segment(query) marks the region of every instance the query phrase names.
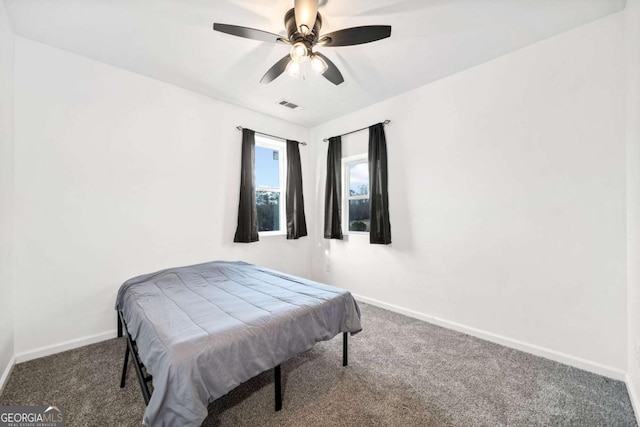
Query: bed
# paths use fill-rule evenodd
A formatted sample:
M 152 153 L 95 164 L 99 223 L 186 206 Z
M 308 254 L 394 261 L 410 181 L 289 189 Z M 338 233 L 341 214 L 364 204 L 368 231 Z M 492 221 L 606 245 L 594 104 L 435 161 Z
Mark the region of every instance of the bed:
M 122 285 L 118 293 L 116 305 L 119 319 L 119 336 L 126 335 L 127 344 L 121 382 L 123 388 L 128 361 L 131 356 L 147 407 L 142 422 L 148 426 L 199 426 L 207 415 L 207 405 L 249 379 L 267 370 L 274 369 L 276 410 L 282 406 L 280 392 L 280 364 L 292 357 L 311 348 L 316 343 L 343 334 L 343 366 L 347 363 L 347 334 L 354 334 L 362 330 L 358 305 L 348 291 L 243 262 L 216 261 L 197 265 L 168 269 L 130 279 Z M 148 383 L 153 385 L 153 392 L 149 391 Z

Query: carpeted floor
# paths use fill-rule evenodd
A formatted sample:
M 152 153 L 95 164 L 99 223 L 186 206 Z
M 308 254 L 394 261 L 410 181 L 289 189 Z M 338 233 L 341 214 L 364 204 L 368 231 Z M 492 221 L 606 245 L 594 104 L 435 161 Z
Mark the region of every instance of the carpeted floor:
M 204 426 L 568 426 L 637 426 L 624 383 L 606 378 L 494 344 L 368 305 L 362 304 L 364 332 L 350 338 L 349 367 L 341 367 L 341 337 L 317 345 L 311 350 L 282 364 L 284 408 L 276 414 L 273 409 L 273 385 L 271 372 L 263 373 L 211 404 Z M 0 399 L 0 405 L 33 404 L 56 404 L 64 406 L 67 426 L 140 426 L 144 404 L 133 369 L 129 369 L 127 387 L 119 389 L 119 378 L 125 343 L 123 339 L 115 339 L 17 365 Z

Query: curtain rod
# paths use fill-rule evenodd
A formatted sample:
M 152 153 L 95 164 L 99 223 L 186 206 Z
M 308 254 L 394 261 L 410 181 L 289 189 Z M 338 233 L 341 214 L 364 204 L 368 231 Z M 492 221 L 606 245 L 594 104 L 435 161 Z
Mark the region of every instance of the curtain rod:
M 255 133 L 271 137 L 283 140 L 287 140 L 287 138 L 285 138 L 269 134 L 261 132 L 255 131 L 254 130 Z M 238 131 L 242 131 L 244 128 L 242 126 L 238 126 L 236 128 Z M 297 142 L 300 144 L 305 146 L 308 144 L 305 142 Z
M 366 127 L 352 131 L 339 135 L 335 136 L 337 137 L 340 136 L 340 137 L 355 133 L 361 131 L 366 130 L 370 127 Z M 383 125 L 386 125 L 390 123 L 392 121 L 388 119 L 381 123 L 383 123 Z M 325 142 L 329 142 L 329 138 L 326 138 L 322 140 Z

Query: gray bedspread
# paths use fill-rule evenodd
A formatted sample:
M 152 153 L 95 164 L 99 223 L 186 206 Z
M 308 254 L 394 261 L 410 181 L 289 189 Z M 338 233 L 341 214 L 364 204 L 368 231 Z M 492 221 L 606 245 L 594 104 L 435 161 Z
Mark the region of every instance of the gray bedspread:
M 358 305 L 348 291 L 245 263 L 216 261 L 192 266 L 169 269 L 131 279 L 123 284 L 118 293 L 116 309 L 121 310 L 130 334 L 137 343 L 140 358 L 153 378 L 153 392 L 142 422 L 148 426 L 199 426 L 207 415 L 207 405 L 261 372 L 271 369 L 292 357 L 311 348 L 316 342 L 327 340 L 342 332 L 356 333 L 362 330 Z

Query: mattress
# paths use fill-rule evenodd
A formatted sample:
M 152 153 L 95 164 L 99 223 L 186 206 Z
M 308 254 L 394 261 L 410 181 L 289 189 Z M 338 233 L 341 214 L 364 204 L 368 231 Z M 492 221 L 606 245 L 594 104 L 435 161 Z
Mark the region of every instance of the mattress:
M 330 339 L 342 332 L 356 333 L 362 330 L 358 305 L 348 291 L 243 262 L 216 261 L 197 265 L 168 269 L 130 279 L 122 285 L 118 293 L 116 309 L 121 311 L 129 332 L 136 342 L 140 359 L 153 378 L 153 392 L 142 421 L 146 426 L 199 426 L 207 415 L 207 405 L 256 375 L 277 366 L 288 359 L 311 348 L 317 342 Z

